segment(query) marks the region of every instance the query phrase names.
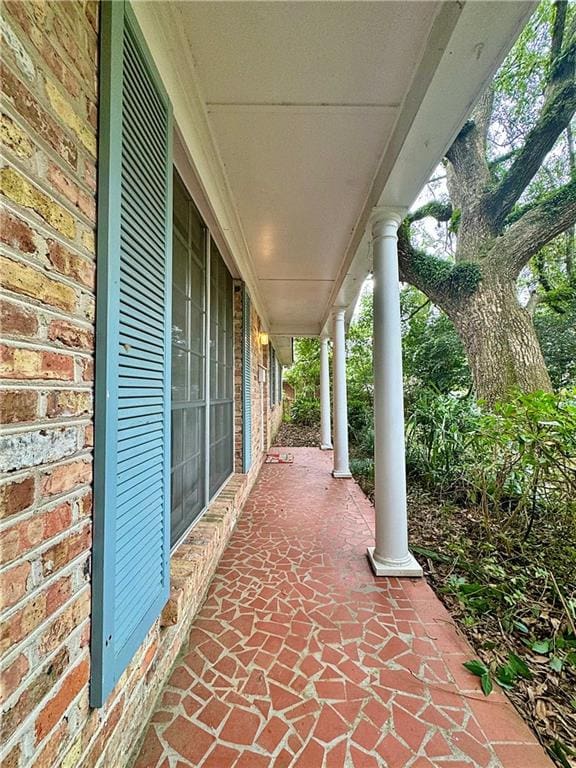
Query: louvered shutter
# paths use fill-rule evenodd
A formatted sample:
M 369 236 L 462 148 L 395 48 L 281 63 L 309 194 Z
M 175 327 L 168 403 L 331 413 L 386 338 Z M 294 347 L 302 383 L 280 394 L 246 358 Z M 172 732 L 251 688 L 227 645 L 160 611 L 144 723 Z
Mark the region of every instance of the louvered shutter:
M 166 601 L 169 593 L 169 546 L 170 386 L 172 174 L 171 145 L 172 125 L 170 104 L 128 4 L 108 1 L 102 4 L 101 91 L 100 112 L 96 388 L 95 418 L 96 422 L 95 457 L 91 705 L 101 706 L 137 650 Z
M 242 368 L 243 388 L 243 471 L 248 472 L 251 466 L 252 458 L 252 413 L 251 390 L 251 304 L 249 296 L 244 287 L 243 296 L 243 318 Z

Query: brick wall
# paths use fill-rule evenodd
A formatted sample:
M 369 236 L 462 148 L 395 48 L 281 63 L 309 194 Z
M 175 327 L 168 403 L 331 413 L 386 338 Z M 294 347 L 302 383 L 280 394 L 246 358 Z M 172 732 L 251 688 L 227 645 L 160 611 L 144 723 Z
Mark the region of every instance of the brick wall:
M 234 476 L 211 508 L 172 558 L 172 606 L 180 604 L 180 611 L 158 619 L 102 709 L 90 710 L 88 703 L 90 616 L 90 567 L 94 311 L 97 88 L 97 5 L 92 2 L 17 2 L 4 2 L 2 25 L 2 73 L 5 113 L 1 120 L 5 162 L 2 168 L 1 255 L 2 265 L 0 372 L 2 376 L 0 510 L 2 629 L 0 635 L 1 762 L 4 768 L 86 768 L 123 767 L 176 657 L 263 458 L 260 448 L 260 386 L 257 382 L 257 365 L 267 363 L 259 343 L 260 321 L 253 313 L 253 465 L 248 477 Z M 236 467 L 241 456 L 241 417 L 241 296 L 235 291 L 236 395 Z
M 97 22 L 94 4 L 4 2 L 2 23 L 3 159 L 1 174 L 2 207 L 0 224 L 2 292 L 0 297 L 2 402 L 0 512 L 2 627 L 0 639 L 3 765 L 51 766 L 79 728 L 86 712 L 89 669 L 89 559 L 91 530 L 92 362 L 94 334 L 94 242 L 96 170 L 96 76 Z

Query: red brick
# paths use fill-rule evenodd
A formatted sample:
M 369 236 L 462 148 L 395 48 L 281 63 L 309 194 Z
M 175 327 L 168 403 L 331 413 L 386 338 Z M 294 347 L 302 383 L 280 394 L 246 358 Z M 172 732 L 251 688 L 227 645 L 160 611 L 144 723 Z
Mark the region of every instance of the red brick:
M 0 488 L 0 517 L 4 518 L 22 511 L 31 506 L 34 500 L 34 493 L 35 485 L 33 477 L 28 477 L 23 479 L 5 483 Z
M 42 553 L 40 560 L 42 569 L 42 574 L 46 576 L 56 572 L 62 568 L 77 557 L 83 552 L 88 550 L 90 546 L 91 536 L 90 528 L 88 526 L 75 534 L 69 536 Z
M 48 336 L 51 341 L 57 341 L 71 348 L 86 350 L 92 350 L 94 345 L 94 336 L 93 331 L 79 326 L 69 321 L 58 320 L 54 320 L 49 324 Z
M 69 726 L 68 722 L 65 718 L 52 733 L 41 750 L 34 756 L 34 768 L 51 768 L 56 764 L 56 760 L 59 754 L 66 743 L 69 736 L 68 730 Z
M 29 670 L 29 666 L 28 659 L 23 654 L 19 654 L 13 662 L 4 670 L 0 674 L 0 703 L 3 703 L 19 686 L 22 680 Z
M 15 391 L 3 391 L 0 403 L 0 423 L 5 424 L 22 423 L 34 421 L 37 417 L 38 413 L 38 393 L 32 390 L 17 390 Z
M 6 209 L 0 210 L 0 240 L 14 249 L 23 253 L 33 254 L 37 252 L 36 238 L 39 237 L 29 225 Z
M 40 742 L 53 728 L 63 715 L 73 700 L 88 682 L 89 676 L 89 664 L 88 659 L 84 659 L 70 671 L 63 680 L 59 690 L 42 709 L 38 716 L 35 724 L 36 744 Z
M 76 600 L 68 606 L 58 616 L 40 636 L 38 640 L 38 652 L 43 655 L 47 655 L 64 642 L 71 632 L 75 630 L 81 623 L 87 619 L 90 614 L 90 596 L 89 592 L 85 592 Z
M 0 373 L 2 378 L 28 380 L 35 379 L 66 380 L 70 381 L 74 379 L 74 361 L 73 357 L 63 354 L 41 351 L 34 349 L 19 348 L 2 345 L 0 349 Z
M 48 258 L 55 269 L 62 274 L 81 284 L 93 289 L 95 286 L 95 266 L 93 262 L 85 258 L 75 254 L 57 241 L 47 239 L 48 251 Z
M 30 682 L 28 686 L 24 689 L 16 701 L 3 715 L 0 727 L 0 740 L 3 742 L 8 739 L 32 711 L 52 689 L 58 682 L 63 674 L 68 662 L 68 653 L 67 649 L 62 649 L 54 658 L 50 660 Z
M 46 496 L 51 496 L 67 492 L 92 481 L 92 468 L 90 463 L 82 461 L 77 461 L 56 467 L 50 474 L 44 475 L 41 486 L 42 494 Z
M 0 301 L 0 326 L 4 334 L 10 336 L 14 336 L 33 337 L 37 335 L 38 329 L 38 320 L 35 314 L 21 306 L 5 300 Z
M 16 604 L 27 592 L 27 585 L 31 570 L 30 562 L 23 562 L 7 570 L 3 570 L 0 576 L 0 610 L 3 610 Z

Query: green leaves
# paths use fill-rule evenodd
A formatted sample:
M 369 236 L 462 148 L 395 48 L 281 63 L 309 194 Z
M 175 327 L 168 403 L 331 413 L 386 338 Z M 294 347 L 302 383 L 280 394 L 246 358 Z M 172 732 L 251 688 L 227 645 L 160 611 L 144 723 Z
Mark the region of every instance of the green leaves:
M 479 677 L 482 690 L 487 697 L 492 692 L 493 686 L 490 671 L 482 661 L 478 660 L 473 660 L 463 663 L 463 666 L 473 674 Z
M 528 666 L 525 661 L 514 653 L 510 651 L 506 664 L 496 666 L 494 673 L 494 677 L 501 687 L 508 689 L 512 689 L 520 678 L 528 680 L 532 679 L 532 674 Z M 464 667 L 473 674 L 480 678 L 480 682 L 482 690 L 485 696 L 489 695 L 493 689 L 492 674 L 490 669 L 480 660 L 476 659 L 462 663 Z

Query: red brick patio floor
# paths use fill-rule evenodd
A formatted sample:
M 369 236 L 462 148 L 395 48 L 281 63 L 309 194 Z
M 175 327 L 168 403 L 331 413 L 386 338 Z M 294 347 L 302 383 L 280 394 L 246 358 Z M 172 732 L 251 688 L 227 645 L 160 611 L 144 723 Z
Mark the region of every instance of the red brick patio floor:
M 486 699 L 478 689 L 478 681 L 461 664 L 475 655 L 425 580 L 374 578 L 364 553 L 372 542 L 374 513 L 371 505 L 353 480 L 335 480 L 330 476 L 331 454 L 310 448 L 293 449 L 294 464 L 265 464 L 213 579 L 206 601 L 191 629 L 189 642 L 173 672 L 150 723 L 135 768 L 232 768 L 343 768 L 461 767 L 548 768 L 553 765 L 503 693 L 496 691 Z

